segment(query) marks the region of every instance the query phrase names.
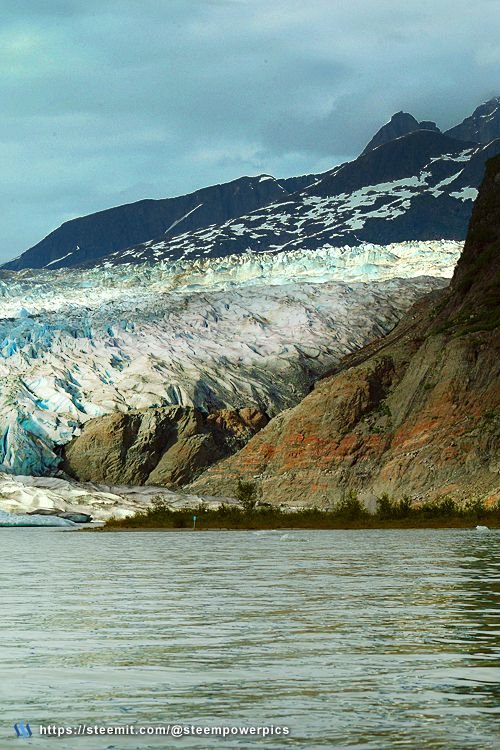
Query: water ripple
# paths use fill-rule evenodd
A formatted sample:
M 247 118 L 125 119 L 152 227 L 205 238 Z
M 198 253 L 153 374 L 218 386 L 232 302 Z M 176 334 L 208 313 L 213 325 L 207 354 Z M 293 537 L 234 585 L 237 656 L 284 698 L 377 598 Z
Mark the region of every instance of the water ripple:
M 473 531 L 354 531 L 263 533 L 164 533 L 97 535 L 66 533 L 44 529 L 2 529 L 2 563 L 0 571 L 2 738 L 13 740 L 11 726 L 17 721 L 64 724 L 90 723 L 289 724 L 292 737 L 253 741 L 271 748 L 345 748 L 361 750 L 421 749 L 438 750 L 494 750 L 500 746 L 498 728 L 500 690 L 500 532 L 481 536 Z M 160 739 L 146 745 L 122 738 L 85 738 L 85 749 L 169 747 Z M 182 738 L 182 748 L 207 748 L 207 738 Z M 224 747 L 249 747 L 249 740 L 233 738 Z M 57 748 L 74 750 L 75 741 L 59 740 Z M 36 747 L 49 747 L 50 739 L 36 738 Z

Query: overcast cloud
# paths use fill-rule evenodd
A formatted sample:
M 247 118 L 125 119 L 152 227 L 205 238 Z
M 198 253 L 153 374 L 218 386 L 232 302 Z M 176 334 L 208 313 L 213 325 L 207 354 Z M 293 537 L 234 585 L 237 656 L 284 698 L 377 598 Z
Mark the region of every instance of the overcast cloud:
M 0 123 L 0 194 L 4 205 L 0 237 L 0 259 L 5 260 L 20 253 L 69 218 L 138 199 L 167 197 L 247 174 L 266 172 L 281 176 L 321 171 L 358 154 L 379 126 L 396 110 L 407 110 L 420 119 L 433 119 L 444 129 L 460 121 L 481 102 L 500 93 L 499 1 L 491 0 L 301 0 L 0 0 L 0 96 L 3 108 Z

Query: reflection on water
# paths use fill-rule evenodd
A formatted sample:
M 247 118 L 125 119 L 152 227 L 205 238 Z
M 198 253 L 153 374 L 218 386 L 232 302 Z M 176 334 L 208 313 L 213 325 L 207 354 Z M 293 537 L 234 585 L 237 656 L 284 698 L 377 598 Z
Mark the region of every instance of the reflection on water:
M 481 533 L 471 530 L 380 531 L 85 534 L 39 529 L 5 529 L 1 531 L 0 605 L 1 631 L 0 730 L 1 748 L 17 741 L 11 726 L 17 721 L 60 724 L 149 723 L 289 725 L 290 738 L 211 740 L 187 737 L 178 740 L 184 748 L 247 747 L 261 744 L 270 748 L 346 748 L 368 750 L 399 748 L 440 750 L 497 749 L 500 745 L 498 729 L 500 686 L 500 532 Z M 57 740 L 57 748 L 168 748 L 176 741 L 86 737 L 79 740 Z M 48 747 L 53 740 L 37 737 L 22 742 L 27 746 Z

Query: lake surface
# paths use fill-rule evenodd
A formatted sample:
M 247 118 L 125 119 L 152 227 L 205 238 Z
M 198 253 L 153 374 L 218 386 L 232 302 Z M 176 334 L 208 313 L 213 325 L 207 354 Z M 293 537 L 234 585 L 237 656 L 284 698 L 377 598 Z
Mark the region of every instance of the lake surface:
M 0 529 L 0 747 L 54 747 L 73 750 L 152 748 L 313 748 L 495 750 L 500 746 L 500 532 L 467 530 L 150 533 L 83 534 L 46 529 Z M 289 738 L 179 738 L 89 737 L 54 739 L 37 736 L 39 723 L 63 725 L 102 724 L 288 725 Z M 34 738 L 17 740 L 12 724 L 29 721 Z

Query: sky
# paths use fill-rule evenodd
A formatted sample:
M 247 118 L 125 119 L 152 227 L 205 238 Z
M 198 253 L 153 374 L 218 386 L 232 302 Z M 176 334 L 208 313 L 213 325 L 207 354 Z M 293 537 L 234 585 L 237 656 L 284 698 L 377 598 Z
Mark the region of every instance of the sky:
M 434 119 L 443 130 L 459 122 L 480 103 L 500 93 L 500 2 L 494 0 L 286 0 L 4 0 L 0 0 L 0 195 L 3 207 L 0 228 L 0 262 L 16 256 L 68 219 L 143 198 L 165 198 L 249 174 L 269 173 L 281 177 L 323 171 L 358 155 L 374 133 L 397 110 L 409 111 L 418 119 Z

